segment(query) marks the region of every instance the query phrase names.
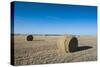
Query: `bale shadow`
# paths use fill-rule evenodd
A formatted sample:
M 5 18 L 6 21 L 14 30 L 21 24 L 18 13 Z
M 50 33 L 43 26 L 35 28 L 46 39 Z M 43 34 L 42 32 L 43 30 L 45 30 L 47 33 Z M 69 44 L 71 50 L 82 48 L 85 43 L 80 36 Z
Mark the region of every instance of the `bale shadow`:
M 91 46 L 80 46 L 82 47 L 77 47 L 75 51 L 73 52 L 80 51 L 92 48 Z
M 74 37 L 70 40 L 69 45 L 69 52 L 75 52 L 85 50 L 92 48 L 91 46 L 78 46 L 78 39 L 75 37 Z

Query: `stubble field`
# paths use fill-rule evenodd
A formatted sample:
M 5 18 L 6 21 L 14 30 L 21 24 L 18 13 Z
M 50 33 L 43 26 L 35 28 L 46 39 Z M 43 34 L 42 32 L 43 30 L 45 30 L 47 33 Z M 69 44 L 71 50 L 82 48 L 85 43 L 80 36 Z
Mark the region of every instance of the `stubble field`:
M 34 36 L 34 40 L 32 41 L 27 41 L 26 38 L 28 36 L 24 35 L 15 35 L 14 38 L 14 61 L 15 59 L 14 65 L 22 65 L 37 64 L 47 64 L 51 63 L 49 64 L 56 63 L 63 63 L 74 62 L 89 61 L 96 61 L 97 59 L 97 40 L 96 36 L 81 36 L 77 37 L 78 41 L 78 48 L 77 50 L 73 52 L 68 52 L 67 54 L 67 52 L 63 54 L 58 53 L 59 48 L 57 46 L 58 39 L 59 39 L 63 36 Z

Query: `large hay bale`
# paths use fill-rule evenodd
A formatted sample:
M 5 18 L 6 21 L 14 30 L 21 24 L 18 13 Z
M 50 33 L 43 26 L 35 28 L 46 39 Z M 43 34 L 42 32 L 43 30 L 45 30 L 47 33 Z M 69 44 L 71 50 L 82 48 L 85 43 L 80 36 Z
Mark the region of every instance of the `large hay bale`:
M 78 41 L 76 37 L 74 37 L 65 35 L 63 36 L 59 39 L 58 40 L 57 45 L 58 49 L 58 53 L 63 54 L 70 52 L 73 52 L 77 49 L 78 45 Z
M 57 44 L 58 50 L 58 54 L 65 54 L 66 53 L 65 48 L 65 41 L 67 37 L 66 36 L 62 36 L 62 37 L 58 39 Z
M 73 52 L 77 50 L 78 44 L 78 39 L 75 37 L 71 37 L 67 38 L 67 40 L 65 42 L 65 51 L 68 52 Z
M 33 36 L 32 35 L 28 35 L 27 37 L 27 41 L 33 41 Z

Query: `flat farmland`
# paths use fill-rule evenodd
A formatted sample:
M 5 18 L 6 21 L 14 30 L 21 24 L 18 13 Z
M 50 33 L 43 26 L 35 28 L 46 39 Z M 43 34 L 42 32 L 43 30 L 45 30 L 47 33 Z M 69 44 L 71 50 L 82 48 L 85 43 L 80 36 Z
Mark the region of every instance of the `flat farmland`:
M 15 62 L 13 63 L 16 65 L 22 65 L 37 64 L 46 64 L 61 63 L 77 62 L 86 61 L 96 61 L 97 59 L 97 40 L 96 36 L 77 36 L 78 42 L 78 49 L 76 51 L 72 52 L 67 52 L 64 54 L 62 54 L 58 53 L 59 47 L 58 49 L 57 44 L 58 40 L 63 36 L 32 36 L 34 37 L 33 40 L 34 41 L 27 41 L 26 37 L 27 39 L 27 36 L 25 35 L 15 35 L 14 38 L 14 58 Z

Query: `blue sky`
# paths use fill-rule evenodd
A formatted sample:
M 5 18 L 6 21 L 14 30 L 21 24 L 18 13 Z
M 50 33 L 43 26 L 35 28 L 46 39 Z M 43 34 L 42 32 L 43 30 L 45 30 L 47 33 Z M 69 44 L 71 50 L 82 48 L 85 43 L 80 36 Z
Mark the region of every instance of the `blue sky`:
M 14 9 L 14 33 L 29 34 L 65 34 L 65 33 L 77 35 L 95 35 L 97 32 L 97 10 L 96 6 L 87 6 L 71 5 L 66 5 L 50 4 L 35 3 L 27 2 L 29 3 L 25 2 L 15 2 Z

